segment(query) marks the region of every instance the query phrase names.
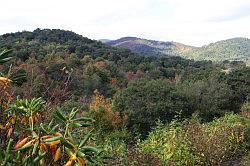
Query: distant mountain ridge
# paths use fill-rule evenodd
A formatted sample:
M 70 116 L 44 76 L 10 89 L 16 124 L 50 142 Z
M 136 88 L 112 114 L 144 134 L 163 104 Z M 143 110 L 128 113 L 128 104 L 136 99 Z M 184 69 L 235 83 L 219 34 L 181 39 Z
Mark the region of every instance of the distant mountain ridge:
M 125 37 L 115 40 L 111 40 L 101 41 L 107 44 L 116 47 L 129 49 L 134 52 L 154 56 L 180 56 L 184 58 L 192 59 L 197 60 L 209 60 L 216 61 L 231 60 L 235 60 L 246 61 L 250 59 L 250 39 L 246 38 L 234 38 L 220 41 L 206 45 L 201 47 L 197 47 L 191 46 L 176 42 L 167 42 L 151 40 L 133 37 Z

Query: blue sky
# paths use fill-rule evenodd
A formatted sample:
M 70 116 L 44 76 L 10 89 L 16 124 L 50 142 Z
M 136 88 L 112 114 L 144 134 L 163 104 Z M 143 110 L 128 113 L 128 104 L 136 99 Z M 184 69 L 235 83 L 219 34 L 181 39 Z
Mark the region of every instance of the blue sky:
M 126 36 L 133 36 L 150 39 L 166 41 L 174 41 L 192 45 L 199 46 L 220 40 L 235 37 L 245 37 L 250 38 L 250 0 L 69 0 L 6 0 L 1 2 L 0 19 L 0 34 L 25 30 L 33 30 L 37 28 L 54 28 L 70 30 L 92 39 L 115 39 Z

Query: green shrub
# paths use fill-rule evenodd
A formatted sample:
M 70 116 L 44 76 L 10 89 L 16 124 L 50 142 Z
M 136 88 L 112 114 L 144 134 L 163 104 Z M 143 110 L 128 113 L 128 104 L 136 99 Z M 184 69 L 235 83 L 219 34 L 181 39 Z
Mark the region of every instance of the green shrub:
M 243 104 L 242 109 L 242 115 L 247 118 L 250 118 L 250 103 L 248 100 L 247 102 Z
M 230 160 L 235 157 L 243 155 L 249 148 L 249 143 L 250 120 L 239 115 L 227 114 L 223 117 L 215 120 L 209 123 L 201 124 L 198 119 L 193 119 L 188 122 L 183 123 L 179 124 L 180 123 L 173 122 L 169 125 L 165 126 L 161 125 L 149 134 L 148 138 L 139 144 L 140 149 L 141 151 L 153 154 L 159 157 L 163 161 L 167 164 L 172 165 L 220 165 L 225 162 Z
M 100 135 L 98 130 L 96 134 L 95 133 L 96 145 L 98 146 L 104 150 L 105 155 L 111 157 L 112 159 L 111 161 L 110 159 L 109 165 L 118 165 L 124 162 L 125 162 L 127 148 L 127 144 L 131 141 L 131 137 L 130 133 L 126 130 L 118 130 L 108 133 L 107 133 L 104 135 Z
M 146 140 L 139 144 L 139 146 L 142 152 L 144 152 L 151 153 L 157 156 L 163 161 L 167 164 L 172 165 L 194 165 L 196 160 L 197 160 L 197 157 L 193 154 L 192 149 L 189 145 L 189 141 L 184 131 L 183 132 L 183 128 L 182 124 L 179 124 L 175 122 L 172 122 L 171 124 L 167 126 L 159 125 L 155 130 L 151 132 Z
M 123 163 L 121 164 L 127 166 L 127 165 L 132 166 L 164 166 L 166 165 L 162 162 L 161 162 L 159 158 L 153 154 L 149 153 L 147 153 L 140 151 L 136 148 L 135 147 L 131 147 L 127 149 L 126 157 Z
M 164 122 L 171 122 L 176 115 L 179 115 L 180 118 L 187 117 L 189 116 L 195 111 L 188 95 L 182 92 L 172 83 L 168 81 L 164 80 L 153 80 L 149 81 L 144 79 L 139 80 L 134 82 L 129 83 L 127 88 L 126 88 L 120 92 L 115 96 L 113 104 L 114 110 L 120 112 L 124 116 L 128 116 L 128 127 L 130 131 L 141 134 L 142 137 L 145 137 L 152 128 L 156 126 L 156 123 L 158 119 Z
M 185 131 L 190 142 L 190 146 L 192 146 L 196 156 L 200 159 L 197 164 L 202 165 L 217 165 L 231 159 L 232 157 L 240 155 L 244 153 L 247 147 L 248 135 L 247 137 L 248 130 L 247 126 L 245 122 L 244 123 L 245 119 L 237 115 L 228 114 L 223 117 L 219 119 L 213 121 L 209 123 L 202 124 L 196 121 L 192 121 L 185 125 Z

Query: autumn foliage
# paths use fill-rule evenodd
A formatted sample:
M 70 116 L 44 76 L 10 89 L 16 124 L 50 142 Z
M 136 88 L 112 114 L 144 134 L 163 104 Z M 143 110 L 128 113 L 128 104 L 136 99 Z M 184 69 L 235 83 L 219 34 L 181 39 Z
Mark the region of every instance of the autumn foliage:
M 103 128 L 107 127 L 108 130 L 115 130 L 119 129 L 125 125 L 126 123 L 126 118 L 122 118 L 119 113 L 112 110 L 112 103 L 110 99 L 107 99 L 96 90 L 92 98 L 92 102 L 90 104 L 90 110 L 94 111 L 92 113 L 96 119 L 96 125 Z
M 102 162 L 100 150 L 87 144 L 92 134 L 87 128 L 87 127 L 92 125 L 93 119 L 85 117 L 76 117 L 78 109 L 72 109 L 69 114 L 63 113 L 59 108 L 53 109 L 49 108 L 45 101 L 40 98 L 26 99 L 21 99 L 17 98 L 15 102 L 10 94 L 11 85 L 13 81 L 7 77 L 0 77 L 0 85 L 1 99 L 0 97 L 1 119 L 0 129 L 1 135 L 0 144 L 3 149 L 0 153 L 0 165 L 47 165 L 62 165 L 71 166 L 76 165 L 85 166 L 87 162 L 89 162 L 101 164 Z M 77 134 L 75 126 L 85 132 L 80 139 Z M 53 119 L 46 119 L 48 111 L 53 110 Z M 3 59 L 0 55 L 0 61 L 3 62 L 6 54 Z M 57 122 L 54 121 L 55 118 Z

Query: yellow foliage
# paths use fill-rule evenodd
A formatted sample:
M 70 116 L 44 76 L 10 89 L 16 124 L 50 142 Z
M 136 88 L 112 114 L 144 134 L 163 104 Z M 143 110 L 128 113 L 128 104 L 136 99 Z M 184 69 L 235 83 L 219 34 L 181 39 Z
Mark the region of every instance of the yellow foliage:
M 8 101 L 12 100 L 12 96 L 10 94 L 10 88 L 12 81 L 9 79 L 5 77 L 0 77 L 0 95 L 1 93 L 0 100 L 0 105 L 4 106 L 3 107 L 3 108 L 7 108 L 7 105 Z
M 97 67 L 97 68 L 103 70 L 101 69 L 105 69 L 108 64 L 108 61 L 99 61 L 95 63 L 94 66 Z
M 104 96 L 101 95 L 98 91 L 99 90 L 95 90 L 94 93 L 93 99 L 91 103 L 90 104 L 90 109 L 96 111 L 98 111 L 100 107 L 104 107 L 106 111 L 107 110 L 110 108 L 106 107 L 110 104 L 105 100 Z
M 59 149 L 58 147 L 54 156 L 54 160 L 55 162 L 59 160 L 61 156 L 61 147 L 59 147 Z
M 0 83 L 1 85 L 10 86 L 10 83 L 13 82 L 9 79 L 5 77 L 0 77 Z
M 112 104 L 110 99 L 104 99 L 106 98 L 102 95 L 96 90 L 95 89 L 92 101 L 90 104 L 90 109 L 98 113 L 99 109 L 102 108 L 103 108 L 104 111 L 103 120 L 106 120 L 106 122 L 112 125 L 116 128 L 119 128 L 125 123 L 126 119 L 122 119 L 118 112 L 113 112 L 111 108 Z

